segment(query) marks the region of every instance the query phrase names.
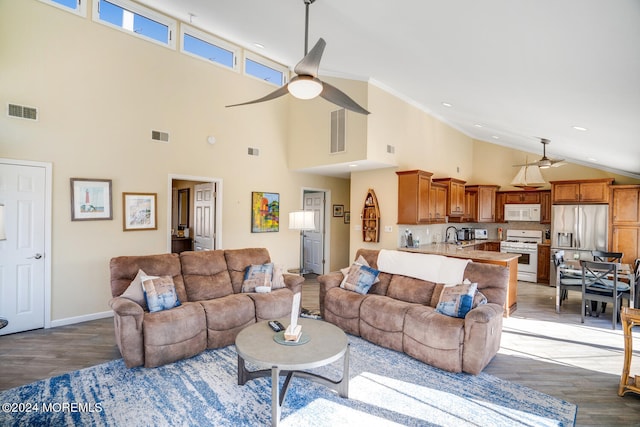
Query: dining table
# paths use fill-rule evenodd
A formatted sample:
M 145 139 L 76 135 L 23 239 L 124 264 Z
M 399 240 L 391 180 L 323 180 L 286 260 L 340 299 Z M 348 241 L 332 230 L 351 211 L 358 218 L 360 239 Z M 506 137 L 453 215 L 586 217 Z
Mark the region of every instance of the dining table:
M 632 308 L 639 308 L 635 305 L 637 304 L 638 289 L 636 287 L 636 279 L 634 270 L 628 263 L 618 263 L 618 280 L 621 281 L 628 282 L 631 286 L 629 302 L 629 306 Z M 566 260 L 556 267 L 556 283 L 559 284 L 561 275 L 566 275 L 578 278 L 582 277 L 582 267 L 579 260 Z M 556 312 L 560 314 L 560 307 L 561 297 L 560 286 L 556 284 Z

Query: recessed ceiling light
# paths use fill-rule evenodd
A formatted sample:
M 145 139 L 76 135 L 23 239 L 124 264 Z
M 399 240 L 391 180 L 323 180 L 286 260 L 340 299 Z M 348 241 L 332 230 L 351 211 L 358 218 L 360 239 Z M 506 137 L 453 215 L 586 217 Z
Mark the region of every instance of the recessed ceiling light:
M 256 42 L 253 43 L 255 47 L 262 49 L 264 49 L 265 46 L 263 44 Z
M 485 126 L 481 124 L 474 124 L 475 127 L 479 128 L 483 128 Z
M 443 106 L 448 108 L 453 107 L 453 105 L 447 102 L 442 102 L 442 104 Z
M 592 157 L 588 157 L 587 160 L 593 162 L 597 162 L 597 159 L 596 159 Z
M 573 126 L 573 129 L 580 131 L 587 131 L 587 128 L 586 128 L 579 126 Z
M 496 139 L 500 139 L 500 137 L 495 135 L 493 135 L 492 138 L 498 140 Z
M 351 168 L 356 167 L 359 165 L 355 164 L 349 164 L 349 167 L 353 167 Z

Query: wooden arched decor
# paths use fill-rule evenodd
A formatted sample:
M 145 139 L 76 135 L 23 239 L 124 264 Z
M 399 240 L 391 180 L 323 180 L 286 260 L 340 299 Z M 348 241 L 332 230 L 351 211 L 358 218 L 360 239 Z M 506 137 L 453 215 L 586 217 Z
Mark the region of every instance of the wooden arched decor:
M 368 189 L 362 213 L 362 224 L 363 242 L 379 242 L 380 234 L 380 212 L 377 198 L 373 189 Z

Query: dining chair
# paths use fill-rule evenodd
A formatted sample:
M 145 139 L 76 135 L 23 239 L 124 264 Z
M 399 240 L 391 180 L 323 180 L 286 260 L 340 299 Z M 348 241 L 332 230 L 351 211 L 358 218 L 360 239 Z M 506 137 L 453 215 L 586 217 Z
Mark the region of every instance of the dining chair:
M 628 292 L 631 286 L 627 283 L 618 281 L 619 262 L 602 262 L 581 260 L 582 274 L 582 299 L 581 322 L 584 323 L 584 319 L 586 312 L 592 301 L 596 301 L 604 303 L 613 303 L 612 318 L 612 329 L 616 329 L 618 319 L 620 303 L 624 292 Z
M 620 263 L 623 257 L 623 252 L 616 252 L 600 251 L 594 250 L 596 251 L 592 251 L 592 256 L 594 261 L 603 262 L 613 262 Z M 592 301 L 591 308 L 592 312 L 591 311 L 590 315 L 595 313 L 595 317 L 599 317 L 599 314 L 605 312 L 607 303 L 602 301 L 601 311 L 598 310 L 598 301 Z M 631 301 L 631 298 L 628 298 L 628 301 Z M 629 297 L 629 295 L 626 296 Z
M 582 284 L 581 275 L 574 275 L 563 272 L 560 272 L 559 280 L 555 285 L 559 287 L 560 299 L 560 306 L 563 300 L 567 299 L 569 290 L 580 292 L 582 288 Z M 553 255 L 553 259 L 556 269 L 564 263 L 564 250 L 558 250 Z

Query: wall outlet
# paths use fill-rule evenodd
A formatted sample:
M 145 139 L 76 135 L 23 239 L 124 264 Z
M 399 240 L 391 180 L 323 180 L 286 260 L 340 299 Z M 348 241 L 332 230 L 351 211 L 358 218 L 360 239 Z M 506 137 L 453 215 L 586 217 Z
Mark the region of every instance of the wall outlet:
M 391 226 L 385 226 L 384 229 L 385 232 L 393 232 L 393 227 Z

